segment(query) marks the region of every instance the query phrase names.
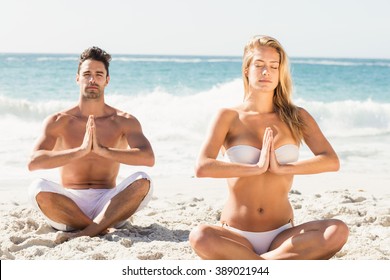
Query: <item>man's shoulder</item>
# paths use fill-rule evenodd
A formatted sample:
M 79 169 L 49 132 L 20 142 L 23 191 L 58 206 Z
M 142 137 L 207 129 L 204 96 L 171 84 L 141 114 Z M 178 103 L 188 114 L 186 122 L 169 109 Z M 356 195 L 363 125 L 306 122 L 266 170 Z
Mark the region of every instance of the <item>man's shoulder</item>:
M 118 122 L 122 122 L 125 123 L 137 121 L 137 118 L 131 114 L 127 112 L 126 112 L 112 107 L 110 108 L 114 110 L 112 115 L 115 116 L 115 117 Z
M 48 116 L 45 120 L 51 123 L 57 123 L 67 121 L 75 118 L 74 116 L 65 111 L 63 112 L 58 112 Z
M 140 129 L 141 129 L 141 125 L 137 118 L 131 114 L 120 110 L 116 110 L 115 114 L 113 115 L 112 120 L 124 131 L 131 133 Z
M 71 111 L 69 110 L 65 111 L 63 111 L 52 114 L 46 117 L 46 118 L 44 121 L 44 126 L 45 126 L 49 129 L 55 129 L 61 127 L 63 127 L 72 120 L 75 119 L 75 116 L 71 114 Z

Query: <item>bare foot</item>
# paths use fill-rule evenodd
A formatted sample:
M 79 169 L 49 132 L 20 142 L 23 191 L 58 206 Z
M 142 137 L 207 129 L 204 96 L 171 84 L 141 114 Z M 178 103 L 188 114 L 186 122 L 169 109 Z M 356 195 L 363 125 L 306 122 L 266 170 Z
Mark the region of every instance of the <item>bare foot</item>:
M 60 244 L 75 238 L 83 236 L 87 236 L 89 235 L 83 234 L 83 231 L 75 232 L 68 232 L 58 231 L 55 238 L 54 242 L 57 244 Z M 108 228 L 100 233 L 99 235 L 104 235 L 115 231 L 117 229 L 113 228 Z
M 71 232 L 64 232 L 60 231 L 58 232 L 57 233 L 54 241 L 56 244 L 60 244 L 65 242 L 78 236 L 76 235 L 78 234 Z

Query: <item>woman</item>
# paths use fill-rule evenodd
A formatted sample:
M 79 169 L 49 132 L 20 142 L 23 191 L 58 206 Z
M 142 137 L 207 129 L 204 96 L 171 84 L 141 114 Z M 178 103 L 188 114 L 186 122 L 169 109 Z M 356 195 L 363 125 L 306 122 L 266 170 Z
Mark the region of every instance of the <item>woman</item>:
M 191 232 L 189 237 L 191 245 L 197 254 L 203 259 L 329 259 L 346 243 L 349 232 L 347 226 L 340 220 L 329 220 L 313 221 L 299 225 L 293 226 L 293 212 L 288 196 L 295 174 L 311 174 L 330 171 L 337 171 L 339 167 L 338 157 L 313 118 L 307 111 L 294 105 L 291 100 L 292 84 L 287 55 L 278 41 L 268 36 L 256 36 L 249 41 L 244 50 L 242 69 L 245 93 L 243 104 L 236 107 L 220 110 L 212 125 L 211 130 L 201 150 L 196 167 L 196 176 L 201 177 L 228 178 L 229 196 L 221 216 L 221 226 L 207 225 L 200 225 Z M 315 155 L 310 159 L 298 161 L 298 147 L 303 140 Z M 221 148 L 229 162 L 216 160 Z

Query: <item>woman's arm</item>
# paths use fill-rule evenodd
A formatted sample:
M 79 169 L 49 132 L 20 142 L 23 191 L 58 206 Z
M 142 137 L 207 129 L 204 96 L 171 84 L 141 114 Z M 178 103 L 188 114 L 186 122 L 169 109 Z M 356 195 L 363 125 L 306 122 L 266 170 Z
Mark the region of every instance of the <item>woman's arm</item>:
M 265 153 L 267 157 L 266 159 L 262 159 L 259 164 L 245 164 L 224 162 L 216 159 L 229 131 L 230 128 L 234 120 L 238 118 L 238 113 L 231 109 L 221 109 L 212 123 L 208 133 L 208 135 L 201 149 L 195 168 L 196 177 L 229 178 L 259 175 L 267 171 L 269 162 L 268 155 L 270 153 Z M 270 142 L 268 138 L 269 145 L 268 149 L 270 149 Z
M 273 143 L 271 148 L 270 163 L 270 172 L 278 174 L 312 174 L 325 172 L 338 171 L 340 166 L 338 157 L 331 145 L 323 134 L 313 117 L 304 109 L 300 108 L 299 113 L 304 123 L 304 131 L 303 129 L 304 141 L 313 153 L 315 157 L 308 159 L 280 166 L 276 159 Z

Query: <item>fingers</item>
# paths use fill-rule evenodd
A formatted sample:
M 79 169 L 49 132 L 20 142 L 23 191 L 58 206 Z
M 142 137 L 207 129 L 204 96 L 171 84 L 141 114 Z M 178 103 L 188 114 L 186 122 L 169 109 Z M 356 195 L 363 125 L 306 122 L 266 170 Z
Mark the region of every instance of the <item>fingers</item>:
M 270 149 L 271 143 L 273 139 L 273 136 L 272 129 L 268 127 L 265 130 L 263 137 L 263 142 L 261 150 L 261 152 L 259 160 L 258 165 L 260 168 L 262 173 L 266 172 L 267 171 L 269 167 L 270 153 Z
M 94 127 L 95 123 L 94 122 L 94 116 L 92 115 L 91 114 L 88 118 L 87 122 L 86 127 L 90 129 L 90 128 Z
M 90 124 L 90 134 L 91 148 L 93 152 L 98 153 L 99 153 L 100 144 L 99 144 L 96 131 L 96 126 L 95 122 L 94 117 L 92 114 L 89 118 Z
M 93 123 L 93 127 L 92 125 L 91 130 L 92 136 L 93 146 L 96 147 L 98 143 L 97 141 L 96 128 L 94 121 Z
M 86 125 L 87 130 L 91 127 L 94 122 L 94 117 L 93 115 L 89 115 Z
M 265 130 L 265 132 L 263 138 L 263 144 L 262 149 L 266 149 L 268 151 L 270 150 L 272 142 L 273 142 L 273 132 L 271 128 L 269 127 L 268 126 Z
M 277 173 L 278 167 L 279 169 L 279 164 L 276 158 L 275 150 L 274 145 L 274 140 L 271 141 L 270 152 L 270 171 L 274 173 Z
M 92 149 L 93 139 L 93 134 L 94 120 L 92 114 L 90 117 L 89 115 L 86 125 L 86 129 L 84 139 L 82 145 L 83 149 L 84 149 L 88 152 Z
M 95 126 L 94 116 L 92 115 L 91 114 L 88 118 L 86 126 L 86 133 L 88 132 L 91 137 L 93 137 L 94 130 Z
M 274 141 L 273 130 L 269 127 L 268 126 L 265 130 L 263 138 L 263 144 L 262 146 L 260 158 L 259 165 L 260 166 L 271 172 L 276 173 L 278 172 L 280 166 L 276 158 L 274 145 L 275 145 Z

